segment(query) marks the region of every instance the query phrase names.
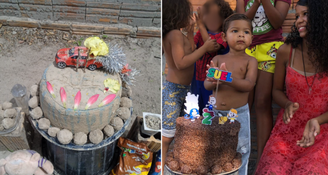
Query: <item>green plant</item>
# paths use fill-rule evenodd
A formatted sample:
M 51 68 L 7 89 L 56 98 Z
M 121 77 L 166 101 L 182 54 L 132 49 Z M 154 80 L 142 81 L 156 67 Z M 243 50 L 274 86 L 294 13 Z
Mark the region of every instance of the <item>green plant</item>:
M 103 40 L 104 39 L 108 38 L 108 36 L 106 35 L 102 35 Z
M 78 42 L 77 43 L 78 46 L 81 46 L 84 39 L 85 38 L 80 38 Z

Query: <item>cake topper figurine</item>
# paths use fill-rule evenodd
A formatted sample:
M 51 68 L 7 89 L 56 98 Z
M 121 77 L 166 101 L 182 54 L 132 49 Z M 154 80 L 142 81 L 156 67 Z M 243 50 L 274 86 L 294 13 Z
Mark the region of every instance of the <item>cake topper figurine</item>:
M 236 110 L 232 108 L 229 112 L 227 116 L 228 118 L 229 120 L 230 118 L 230 123 L 234 123 L 234 122 L 238 116 L 237 114 L 237 110 Z
M 186 102 L 185 105 L 186 109 L 184 111 L 187 113 L 184 116 L 185 119 L 191 119 L 191 121 L 195 121 L 195 118 L 198 118 L 200 116 L 199 113 L 198 98 L 198 94 L 197 96 L 188 92 L 186 98 L 185 97 Z
M 232 81 L 231 72 L 220 70 L 218 68 L 214 68 L 212 67 L 208 69 L 208 72 L 207 77 L 209 78 L 213 78 L 220 81 L 230 82 L 231 83 Z
M 209 110 L 212 111 L 213 111 L 213 107 L 216 107 L 215 103 L 216 105 L 216 101 L 215 97 L 211 96 L 210 95 L 210 99 L 207 105 L 205 106 L 208 107 Z
M 202 124 L 209 125 L 213 124 L 212 123 L 212 120 L 215 116 L 215 114 L 213 110 L 213 105 L 215 108 L 216 101 L 215 97 L 211 96 L 210 95 L 210 99 L 207 105 L 205 106 L 208 108 L 204 108 L 203 111 L 203 115 L 204 119 L 202 120 Z

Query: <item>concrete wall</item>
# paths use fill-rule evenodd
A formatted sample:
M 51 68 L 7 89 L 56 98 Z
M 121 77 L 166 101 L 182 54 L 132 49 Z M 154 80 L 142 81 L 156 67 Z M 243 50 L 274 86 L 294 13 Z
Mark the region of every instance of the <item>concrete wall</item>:
M 70 21 L 105 24 L 126 24 L 135 27 L 139 26 L 152 27 L 160 27 L 161 11 L 161 0 L 0 0 L 0 16 L 11 16 L 41 20 L 64 21 Z

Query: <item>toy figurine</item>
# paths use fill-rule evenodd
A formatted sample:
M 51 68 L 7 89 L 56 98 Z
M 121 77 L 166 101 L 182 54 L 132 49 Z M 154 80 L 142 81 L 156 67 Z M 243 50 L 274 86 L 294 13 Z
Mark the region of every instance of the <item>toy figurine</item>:
M 191 119 L 191 121 L 195 121 L 195 119 L 200 117 L 199 113 L 198 98 L 198 94 L 196 97 L 195 95 L 190 93 L 191 92 L 188 92 L 186 97 L 186 101 L 185 106 L 186 107 L 185 112 L 188 114 L 185 114 L 184 118 L 187 119 Z
M 209 111 L 213 111 L 213 107 L 216 107 L 215 103 L 216 105 L 216 101 L 215 97 L 211 96 L 210 95 L 210 99 L 208 103 L 210 103 L 205 106 L 208 107 Z
M 234 122 L 238 116 L 237 114 L 237 110 L 233 109 L 231 109 L 228 114 L 227 117 L 229 120 L 230 118 L 230 123 L 234 123 Z

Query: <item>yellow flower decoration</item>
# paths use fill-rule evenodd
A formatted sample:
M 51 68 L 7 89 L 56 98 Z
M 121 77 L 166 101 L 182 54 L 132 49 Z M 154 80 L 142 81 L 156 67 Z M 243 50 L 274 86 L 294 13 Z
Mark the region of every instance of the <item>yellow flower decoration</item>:
M 107 90 L 113 91 L 111 92 L 116 93 L 120 90 L 120 85 L 118 81 L 110 78 L 107 78 L 104 82 L 104 86 L 110 89 Z
M 102 40 L 98 37 L 90 37 L 86 39 L 84 43 L 85 46 L 90 49 L 89 55 L 93 54 L 96 58 L 96 56 L 101 55 L 103 56 L 108 54 L 109 52 L 109 50 L 107 44 Z

